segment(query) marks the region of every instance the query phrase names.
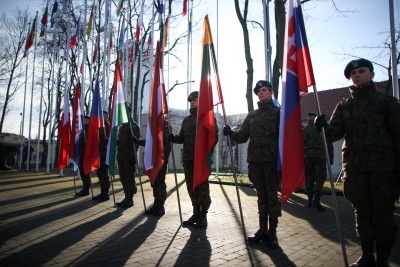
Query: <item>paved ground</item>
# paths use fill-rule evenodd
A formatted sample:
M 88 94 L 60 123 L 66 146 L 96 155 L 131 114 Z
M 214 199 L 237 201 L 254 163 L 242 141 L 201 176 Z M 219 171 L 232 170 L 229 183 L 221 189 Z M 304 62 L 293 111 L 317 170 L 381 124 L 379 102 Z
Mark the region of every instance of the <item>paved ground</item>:
M 67 176 L 61 177 L 55 172 L 51 174 L 14 171 L 0 173 L 0 266 L 172 266 L 344 266 L 344 259 L 333 208 L 331 196 L 323 196 L 323 203 L 327 209 L 323 213 L 306 207 L 307 202 L 304 194 L 294 194 L 288 203 L 283 206 L 283 215 L 280 219 L 278 230 L 280 249 L 270 249 L 264 244 L 247 245 L 244 240 L 236 188 L 229 185 L 211 184 L 212 204 L 208 216 L 209 225 L 207 229 L 181 228 L 174 174 L 169 174 L 167 178 L 169 194 L 166 204 L 166 214 L 160 218 L 144 215 L 143 197 L 140 188 L 135 198 L 135 206 L 126 210 L 113 207 L 113 198 L 100 204 L 89 197 L 75 197 L 73 177 L 66 171 Z M 354 217 L 351 205 L 342 197 L 338 195 L 337 200 L 348 263 L 354 262 L 360 256 L 360 246 L 354 230 Z M 258 228 L 258 220 L 255 190 L 247 187 L 240 187 L 239 191 L 245 226 L 246 235 L 255 232 Z M 191 214 L 191 208 L 182 174 L 178 174 L 177 178 L 183 219 L 187 219 Z M 390 257 L 391 266 L 400 266 L 400 235 Z M 152 203 L 151 189 L 146 177 L 142 177 L 144 194 L 147 206 Z M 117 202 L 123 198 L 120 182 L 117 178 L 114 183 Z M 93 180 L 94 195 L 100 193 L 96 176 Z M 81 188 L 81 181 L 77 180 L 77 189 Z M 400 215 L 395 218 L 400 226 Z

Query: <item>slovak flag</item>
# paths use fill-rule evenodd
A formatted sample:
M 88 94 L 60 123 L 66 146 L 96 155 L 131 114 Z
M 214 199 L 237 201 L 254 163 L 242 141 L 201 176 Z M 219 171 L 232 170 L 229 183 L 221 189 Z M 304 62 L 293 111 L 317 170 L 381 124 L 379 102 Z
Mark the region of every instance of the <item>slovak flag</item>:
M 83 120 L 81 108 L 81 101 L 80 96 L 81 98 L 80 89 L 80 83 L 77 83 L 76 87 L 75 88 L 75 94 L 73 111 L 72 130 L 71 136 L 70 157 L 70 162 L 73 163 L 74 167 L 74 171 L 76 171 L 77 170 L 79 166 L 79 162 L 80 158 L 79 157 L 80 153 L 79 148 L 79 135 L 80 133 L 83 129 L 83 124 L 82 120 Z
M 61 120 L 59 124 L 59 127 L 58 136 L 61 140 L 60 148 L 59 151 L 58 166 L 58 170 L 60 170 L 68 166 L 68 162 L 70 149 L 70 139 L 71 131 L 70 116 L 70 112 L 69 99 L 67 90 L 65 90 L 64 95 L 64 107 Z
M 315 85 L 314 77 L 308 45 L 302 12 L 299 0 L 287 0 L 287 6 L 284 57 L 282 75 L 282 89 L 281 94 L 282 98 L 279 137 L 279 149 L 278 170 L 282 170 L 282 179 L 281 202 L 286 203 L 288 199 L 294 191 L 305 186 L 304 165 L 304 153 L 301 123 L 300 97 L 308 93 L 308 87 Z

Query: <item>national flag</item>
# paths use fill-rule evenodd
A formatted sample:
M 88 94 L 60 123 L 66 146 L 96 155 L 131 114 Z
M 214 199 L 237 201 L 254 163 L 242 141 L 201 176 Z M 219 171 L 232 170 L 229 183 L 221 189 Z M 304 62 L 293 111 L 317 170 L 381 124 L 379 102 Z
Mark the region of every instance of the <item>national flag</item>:
M 137 25 L 135 35 L 136 43 L 139 43 L 140 41 L 140 35 L 141 27 L 143 23 L 143 4 L 142 2 L 140 13 L 137 21 Z
M 79 39 L 80 27 L 80 17 L 79 17 L 75 30 L 74 34 L 71 39 L 69 46 L 70 49 L 72 49 L 75 45 L 78 39 Z
M 83 172 L 87 175 L 96 170 L 100 167 L 100 157 L 99 144 L 100 142 L 99 129 L 104 127 L 103 113 L 102 113 L 100 93 L 99 85 L 98 76 L 96 78 L 95 89 L 93 95 L 92 105 L 91 109 L 88 129 L 86 142 L 84 155 Z
M 30 48 L 33 44 L 34 39 L 36 30 L 36 22 L 37 16 L 35 16 L 35 18 L 32 24 L 31 29 L 27 38 L 26 45 L 25 44 L 25 49 L 23 58 L 25 58 L 28 54 Z
M 125 29 L 125 20 L 123 16 L 122 18 L 122 23 L 120 31 L 119 39 L 118 44 L 118 51 L 121 51 L 123 48 L 124 39 Z
M 65 60 L 67 59 L 69 52 L 70 36 L 70 27 L 68 27 L 67 32 L 66 40 L 64 46 L 64 52 L 62 56 L 62 59 Z
M 279 153 L 278 170 L 282 170 L 282 182 L 281 199 L 282 203 L 286 203 L 288 199 L 295 190 L 304 187 L 305 183 L 304 170 L 304 153 L 302 131 L 301 126 L 300 97 L 308 92 L 308 87 L 315 84 L 307 40 L 301 8 L 299 0 L 288 0 L 287 5 L 284 57 L 282 75 L 282 84 L 281 117 L 279 135 Z
M 169 25 L 170 15 L 168 14 L 165 24 L 164 32 L 163 43 L 164 41 L 163 45 L 164 49 L 167 45 L 169 30 Z
M 195 146 L 194 166 L 193 186 L 193 190 L 199 185 L 207 181 L 211 172 L 212 156 L 213 149 L 217 142 L 217 137 L 216 124 L 213 106 L 224 102 L 223 101 L 216 61 L 215 53 L 208 17 L 207 15 L 204 20 L 204 30 L 202 43 L 203 47 L 201 78 L 199 92 L 197 114 L 197 124 Z M 211 74 L 211 63 L 212 63 L 216 80 L 217 94 L 216 101 L 214 101 Z
M 117 16 L 119 16 L 122 12 L 124 8 L 124 0 L 120 0 L 117 7 Z
M 192 13 L 192 8 L 190 12 L 190 17 L 188 25 L 188 33 L 191 34 L 192 32 L 192 18 L 193 20 Z
M 46 6 L 46 8 L 42 17 L 41 22 L 41 28 L 40 37 L 43 37 L 45 33 L 46 25 L 47 27 L 48 17 L 48 6 Z
M 150 31 L 147 44 L 146 57 L 146 58 L 149 57 L 149 51 L 153 43 L 152 38 L 152 32 Z
M 81 105 L 80 83 L 77 83 L 76 87 L 75 88 L 75 95 L 74 100 L 72 125 L 70 153 L 70 162 L 73 163 L 75 172 L 78 169 L 80 160 L 79 141 L 79 135 L 80 133 L 83 129 L 83 124 L 82 120 L 83 120 Z
M 107 149 L 106 162 L 109 167 L 109 171 L 111 175 L 115 176 L 115 166 L 116 150 L 117 142 L 118 126 L 124 123 L 128 123 L 130 118 L 127 106 L 127 100 L 125 92 L 123 85 L 123 81 L 119 59 L 117 59 L 116 63 L 116 67 L 114 79 L 114 84 L 112 105 L 111 118 L 111 129 Z
M 158 11 L 158 23 L 161 24 L 163 20 L 162 18 L 164 14 L 165 10 L 165 0 L 161 0 Z
M 50 21 L 51 25 L 51 29 L 52 28 L 55 22 L 55 16 L 58 10 L 58 2 L 59 1 L 55 0 L 53 5 L 51 17 Z
M 164 139 L 163 135 L 164 121 L 164 115 L 168 113 L 168 108 L 166 99 L 162 65 L 161 61 L 162 59 L 162 49 L 160 43 L 157 41 L 156 54 L 153 71 L 152 83 L 150 95 L 149 111 L 148 118 L 148 123 L 146 135 L 146 141 L 144 155 L 144 172 L 149 178 L 151 184 L 154 184 L 157 176 L 164 164 L 165 159 L 164 156 Z
M 132 41 L 132 45 L 130 49 L 129 60 L 129 64 L 131 67 L 134 63 L 134 59 L 135 51 L 134 53 L 135 49 L 134 51 L 135 47 L 133 42 Z
M 59 124 L 59 127 L 58 136 L 61 140 L 60 149 L 59 148 L 58 166 L 58 170 L 60 170 L 68 166 L 68 162 L 70 149 L 71 128 L 70 119 L 70 112 L 69 99 L 67 90 L 65 88 L 64 93 L 64 107 L 61 120 Z
M 111 49 L 113 46 L 112 37 L 113 39 L 113 26 L 111 23 L 109 34 L 109 48 Z
M 89 42 L 90 38 L 92 27 L 94 16 L 94 9 L 95 3 L 94 1 L 92 7 L 89 20 L 86 31 L 87 39 Z
M 183 0 L 183 5 L 182 16 L 185 16 L 187 13 L 187 1 L 189 0 Z

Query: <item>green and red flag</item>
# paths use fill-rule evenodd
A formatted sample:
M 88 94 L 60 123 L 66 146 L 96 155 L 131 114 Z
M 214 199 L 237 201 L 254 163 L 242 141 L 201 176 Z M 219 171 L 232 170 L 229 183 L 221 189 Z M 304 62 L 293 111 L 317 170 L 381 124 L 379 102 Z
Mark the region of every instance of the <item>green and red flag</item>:
M 121 70 L 118 57 L 116 64 L 116 68 L 114 80 L 113 98 L 112 102 L 111 121 L 111 129 L 107 149 L 106 162 L 109 167 L 109 171 L 112 176 L 116 175 L 115 174 L 115 166 L 116 150 L 117 142 L 118 126 L 124 123 L 129 123 L 129 114 L 127 105 L 126 94 L 123 86 L 123 82 Z
M 195 147 L 193 189 L 208 180 L 209 175 L 211 174 L 212 154 L 214 147 L 217 142 L 217 131 L 216 122 L 214 116 L 214 105 L 223 104 L 223 100 L 218 72 L 216 61 L 215 52 L 208 17 L 207 15 L 204 20 L 204 30 L 202 42 L 203 46 L 203 50 L 201 74 L 201 78 L 199 92 L 197 114 L 197 125 Z M 216 89 L 215 100 L 212 86 L 211 71 L 213 67 L 215 77 Z
M 122 11 L 124 8 L 124 0 L 120 0 L 117 7 L 117 16 L 119 16 L 122 12 Z

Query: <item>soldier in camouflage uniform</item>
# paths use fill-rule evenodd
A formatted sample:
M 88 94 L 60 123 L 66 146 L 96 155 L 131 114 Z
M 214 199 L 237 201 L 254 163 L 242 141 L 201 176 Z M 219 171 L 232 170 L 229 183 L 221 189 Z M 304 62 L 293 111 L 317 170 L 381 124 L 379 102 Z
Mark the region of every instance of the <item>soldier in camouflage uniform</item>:
M 278 198 L 278 191 L 281 182 L 277 172 L 278 145 L 280 114 L 280 109 L 274 105 L 272 98 L 273 93 L 271 84 L 267 81 L 258 81 L 253 91 L 259 97 L 258 108 L 248 114 L 241 127 L 238 132 L 233 132 L 228 125 L 224 127 L 224 135 L 228 136 L 237 143 L 246 143 L 250 138 L 248 149 L 248 158 L 247 156 L 249 178 L 257 191 L 258 201 L 259 223 L 260 229 L 253 235 L 248 237 L 248 242 L 253 243 L 268 240 L 268 246 L 272 248 L 278 247 L 278 239 L 276 235 L 276 230 L 278 222 L 278 217 L 282 216 L 280 202 Z M 269 228 L 267 234 L 267 225 L 269 221 Z
M 137 188 L 135 180 L 135 170 L 137 147 L 133 144 L 134 137 L 132 136 L 132 132 L 136 139 L 140 139 L 140 131 L 139 127 L 136 122 L 131 119 L 131 122 L 122 124 L 119 128 L 119 131 L 117 139 L 117 157 L 119 174 L 125 195 L 125 198 L 121 202 L 117 202 L 116 206 L 127 208 L 134 206 L 133 195 L 137 193 Z M 131 108 L 128 109 L 131 111 Z
M 374 76 L 372 63 L 364 58 L 349 62 L 344 72 L 346 78 L 351 80 L 353 84 L 350 88 L 350 97 L 339 102 L 336 107 L 328 124 L 323 115 L 317 117 L 315 124 L 318 130 L 325 126 L 327 140 L 334 141 L 344 138 L 342 149 L 342 161 L 344 172 L 344 195 L 352 204 L 355 210 L 356 227 L 357 233 L 361 241 L 362 255 L 351 267 L 364 266 L 389 266 L 389 257 L 391 249 L 396 239 L 397 226 L 394 220 L 395 202 L 398 198 L 400 179 L 400 110 L 398 100 L 391 96 L 377 92 L 375 84 L 372 80 Z M 374 245 L 376 245 L 377 262 L 375 264 Z
M 208 180 L 198 186 L 193 190 L 194 161 L 195 151 L 196 130 L 198 97 L 198 91 L 193 91 L 187 99 L 191 106 L 190 111 L 190 115 L 184 118 L 179 135 L 174 135 L 171 133 L 168 137 L 168 141 L 176 143 L 183 144 L 183 164 L 187 188 L 193 207 L 193 214 L 187 221 L 183 221 L 182 225 L 185 226 L 196 224 L 195 227 L 200 228 L 207 226 L 207 213 L 211 204 L 211 200 Z M 217 125 L 216 127 L 216 132 L 218 133 Z
M 171 151 L 171 144 L 168 140 L 168 134 L 172 131 L 170 127 L 168 127 L 168 122 L 166 118 L 164 118 L 163 138 L 164 144 L 164 164 L 157 176 L 155 180 L 154 184 L 150 184 L 153 189 L 154 202 L 153 206 L 145 211 L 146 214 L 152 214 L 157 216 L 161 216 L 165 214 L 164 204 L 166 200 L 167 196 L 166 183 L 165 184 L 166 172 L 168 163 L 168 159 Z M 134 138 L 134 142 L 138 145 L 145 146 L 145 139 L 141 140 Z
M 91 178 L 90 174 L 86 175 L 84 174 L 83 167 L 84 154 L 86 143 L 86 135 L 88 131 L 88 126 L 90 117 L 86 115 L 83 119 L 84 129 L 84 131 L 81 131 L 79 135 L 79 162 L 80 160 L 79 167 L 79 171 L 80 173 L 83 186 L 82 190 L 76 193 L 76 195 L 81 196 L 85 196 L 89 195 L 89 189 L 91 185 Z
M 103 110 L 104 127 L 99 128 L 99 135 L 100 141 L 99 145 L 100 161 L 100 167 L 96 171 L 99 181 L 101 189 L 101 193 L 92 198 L 96 200 L 103 201 L 109 200 L 110 177 L 108 170 L 108 166 L 105 161 L 106 160 L 108 137 L 110 126 L 108 119 L 108 112 Z
M 323 211 L 325 210 L 320 203 L 320 200 L 323 194 L 323 184 L 326 179 L 327 171 L 326 161 L 322 138 L 320 133 L 317 130 L 314 124 L 314 120 L 317 115 L 315 112 L 309 112 L 307 116 L 308 124 L 302 130 L 303 136 L 305 165 L 306 183 L 306 192 L 308 196 L 308 207 L 315 207 L 319 211 Z M 333 162 L 333 143 L 327 142 L 330 162 L 331 165 Z

